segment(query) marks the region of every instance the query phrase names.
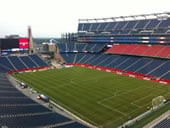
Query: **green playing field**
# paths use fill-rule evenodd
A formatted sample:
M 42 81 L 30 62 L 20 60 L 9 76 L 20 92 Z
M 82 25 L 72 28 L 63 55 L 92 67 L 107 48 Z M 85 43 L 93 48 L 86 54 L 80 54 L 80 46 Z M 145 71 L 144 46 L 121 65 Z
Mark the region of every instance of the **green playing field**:
M 151 108 L 151 102 L 154 97 L 161 95 L 166 98 L 170 98 L 170 86 L 156 83 L 149 81 L 138 79 L 128 77 L 100 71 L 95 70 L 81 67 L 73 67 L 71 68 L 67 68 L 50 70 L 44 71 L 15 74 L 14 76 L 18 79 L 25 82 L 39 92 L 41 92 L 49 96 L 51 100 L 52 100 L 78 116 L 81 118 L 98 127 L 109 128 L 114 128 L 120 125 L 126 121 L 139 115 Z

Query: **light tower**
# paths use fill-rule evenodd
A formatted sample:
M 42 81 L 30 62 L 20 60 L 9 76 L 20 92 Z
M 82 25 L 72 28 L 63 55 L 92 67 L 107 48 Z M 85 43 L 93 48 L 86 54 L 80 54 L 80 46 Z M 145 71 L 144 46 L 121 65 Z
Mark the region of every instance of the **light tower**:
M 29 45 L 29 52 L 30 54 L 35 52 L 34 49 L 34 44 L 32 36 L 31 26 L 28 26 L 28 31 Z

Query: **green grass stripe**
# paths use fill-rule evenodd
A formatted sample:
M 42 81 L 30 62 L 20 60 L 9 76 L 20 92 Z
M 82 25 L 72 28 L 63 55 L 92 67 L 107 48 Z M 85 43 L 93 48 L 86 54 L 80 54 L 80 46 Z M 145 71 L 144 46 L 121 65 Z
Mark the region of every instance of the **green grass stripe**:
M 147 111 L 147 107 L 151 107 L 151 102 L 153 98 L 157 96 L 162 95 L 169 99 L 170 95 L 170 86 L 139 79 L 114 74 L 100 71 L 81 67 L 74 67 L 68 68 L 49 70 L 45 71 L 22 73 L 13 75 L 18 79 L 27 83 L 31 87 L 38 91 L 47 95 L 54 101 L 65 108 L 77 115 L 81 118 L 91 123 L 104 128 L 114 128 L 120 125 L 126 121 L 128 121 L 129 117 L 133 118 L 146 111 Z

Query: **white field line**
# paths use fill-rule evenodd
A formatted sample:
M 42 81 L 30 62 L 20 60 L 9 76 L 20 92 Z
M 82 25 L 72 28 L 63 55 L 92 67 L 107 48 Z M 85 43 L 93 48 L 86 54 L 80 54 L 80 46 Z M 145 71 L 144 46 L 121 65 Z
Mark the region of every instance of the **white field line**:
M 143 106 L 139 106 L 141 107 L 133 110 L 135 111 L 132 111 L 132 112 L 127 115 L 129 115 L 139 110 L 139 109 L 144 107 L 150 105 L 150 103 L 146 104 Z M 142 114 L 142 113 L 141 112 L 141 114 Z
M 132 113 L 133 113 L 139 109 L 140 108 L 144 107 L 145 106 L 141 106 L 134 103 L 137 101 L 139 101 L 145 98 L 151 96 L 149 95 L 148 95 L 139 99 L 140 100 L 136 100 L 130 103 L 131 104 L 137 107 L 137 109 L 136 109 L 130 113 L 126 114 L 114 108 L 114 109 L 102 103 L 102 102 L 112 99 L 114 97 L 124 94 L 134 91 L 140 88 L 144 88 L 142 87 L 138 87 L 132 90 L 130 90 L 120 94 L 118 94 L 116 93 L 121 92 L 119 91 L 115 92 L 113 96 L 103 99 L 97 102 L 99 104 L 112 111 L 115 111 L 125 116 L 127 116 Z M 150 103 L 146 104 L 144 105 L 149 105 Z
M 142 108 L 144 106 L 141 106 L 134 103 L 137 102 L 146 98 L 147 97 L 151 96 L 153 94 L 150 94 L 146 96 L 132 102 L 131 104 L 134 104 L 136 106 L 140 106 Z M 145 106 L 151 104 L 149 103 L 147 104 L 143 105 Z M 170 92 L 168 93 L 164 94 L 166 95 L 170 94 Z
M 148 95 L 139 99 L 132 102 L 130 103 L 136 106 L 137 107 L 139 108 L 137 109 L 136 109 L 130 113 L 128 114 L 131 114 L 139 109 L 144 107 L 150 105 L 151 102 L 147 103 L 142 106 L 135 104 L 135 102 L 137 102 L 146 98 L 147 97 L 152 96 L 150 95 L 152 94 Z
M 110 107 L 107 105 L 97 102 L 99 104 L 110 110 L 114 112 L 117 112 L 125 116 L 126 116 L 128 115 L 124 113 L 114 108 L 114 109 Z
M 149 95 L 143 97 L 133 101 L 132 103 L 134 103 L 142 100 L 152 95 L 153 94 L 149 94 Z
M 82 122 L 88 125 L 89 126 L 93 127 L 91 128 L 98 128 L 96 127 L 97 125 L 97 124 L 91 120 L 90 120 L 86 117 L 82 115 L 82 114 L 71 108 L 67 106 L 65 106 L 65 105 L 60 102 L 60 104 L 62 104 L 62 106 L 54 102 L 55 101 L 52 97 L 51 99 L 53 99 L 53 101 L 51 101 L 52 103 L 56 105 L 56 106 L 64 111 L 73 117 L 81 122 Z M 88 122 L 82 119 L 83 118 L 87 120 L 88 120 Z M 91 123 L 95 124 L 96 126 L 92 125 Z M 65 107 L 62 107 L 63 106 Z
M 136 106 L 138 108 L 142 108 L 142 106 L 138 105 L 133 102 L 132 102 L 129 104 Z
M 150 102 L 148 103 L 147 103 L 142 106 L 141 106 L 137 109 L 136 109 L 130 113 L 128 114 L 131 114 L 138 110 L 138 109 L 142 108 L 146 106 L 148 106 L 152 103 Z M 150 95 L 147 96 L 140 99 L 140 100 L 149 96 Z M 131 103 L 135 104 L 134 102 Z M 136 101 L 137 101 L 137 100 L 136 99 Z M 138 106 L 139 106 L 140 105 L 138 105 Z M 152 107 L 152 106 L 151 105 L 151 107 Z M 137 104 L 136 104 L 136 105 L 137 105 Z
M 117 120 L 122 120 L 123 122 L 123 120 L 120 116 L 119 118 L 117 118 L 114 120 L 115 121 L 111 120 L 105 124 L 104 125 L 104 126 L 108 126 L 108 125 L 113 123 L 114 122 L 119 121 Z
M 101 101 L 97 101 L 97 103 L 101 103 L 108 100 L 113 99 L 111 98 L 121 95 L 117 93 L 121 92 L 123 91 L 116 91 L 118 92 L 114 92 L 113 94 L 114 95 L 109 97 L 99 100 Z
M 136 88 L 128 91 L 126 91 L 122 93 L 116 94 L 119 92 L 120 92 L 122 91 L 118 91 L 114 93 L 113 94 L 115 95 L 102 99 L 99 101 L 97 102 L 101 102 L 99 103 L 112 99 L 114 97 L 121 96 L 119 95 L 130 93 L 128 92 L 132 92 L 140 88 L 145 88 L 142 86 L 140 87 L 140 86 Z

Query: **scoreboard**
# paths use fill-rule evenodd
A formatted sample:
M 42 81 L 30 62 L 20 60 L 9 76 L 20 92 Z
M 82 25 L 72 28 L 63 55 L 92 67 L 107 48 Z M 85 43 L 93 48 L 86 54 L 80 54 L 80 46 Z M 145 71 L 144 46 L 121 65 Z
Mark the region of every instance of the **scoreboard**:
M 26 49 L 30 48 L 29 47 L 29 42 L 27 38 L 19 38 L 19 48 Z
M 29 49 L 29 42 L 28 38 L 20 38 L 16 39 L 0 39 L 0 47 L 1 51 L 9 52 L 16 51 L 24 51 Z

